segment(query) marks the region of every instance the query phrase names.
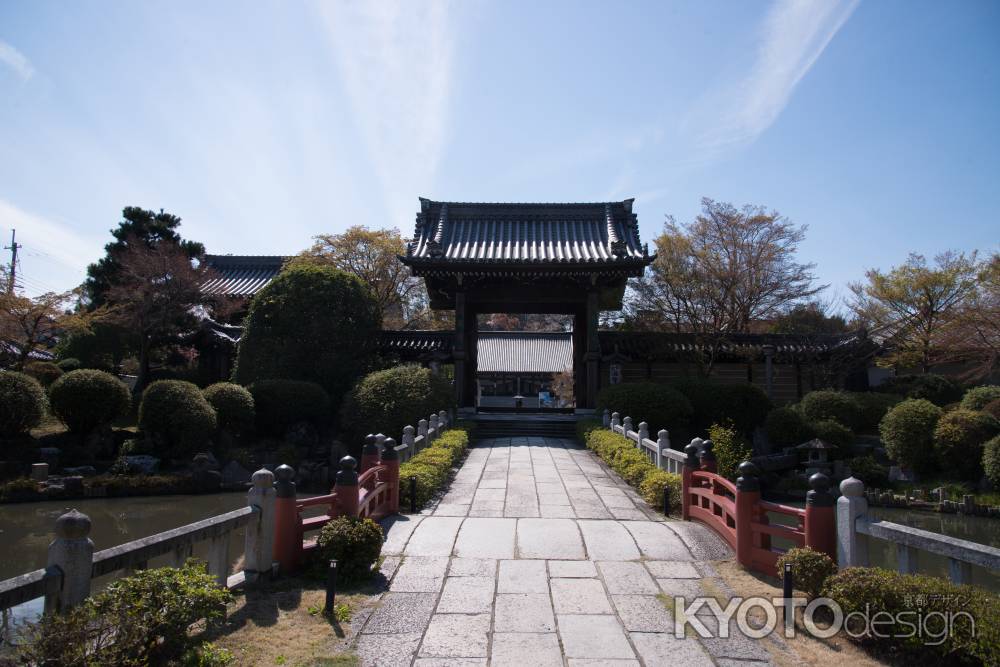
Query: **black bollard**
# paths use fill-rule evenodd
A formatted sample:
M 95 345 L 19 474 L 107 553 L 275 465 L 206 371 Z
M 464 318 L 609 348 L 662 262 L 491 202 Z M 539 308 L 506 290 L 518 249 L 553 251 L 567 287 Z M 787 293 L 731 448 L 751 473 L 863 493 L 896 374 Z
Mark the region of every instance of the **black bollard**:
M 410 514 L 416 514 L 417 510 L 417 481 L 416 476 L 409 477 Z
M 663 495 L 663 512 L 666 517 L 670 515 L 670 486 L 664 486 Z
M 333 614 L 335 605 L 335 601 L 337 577 L 337 563 L 336 559 L 329 560 L 329 567 L 326 588 L 326 593 L 324 613 L 329 616 Z
M 785 563 L 783 571 L 783 596 L 787 599 L 792 598 L 793 594 L 793 586 L 794 582 L 791 563 Z

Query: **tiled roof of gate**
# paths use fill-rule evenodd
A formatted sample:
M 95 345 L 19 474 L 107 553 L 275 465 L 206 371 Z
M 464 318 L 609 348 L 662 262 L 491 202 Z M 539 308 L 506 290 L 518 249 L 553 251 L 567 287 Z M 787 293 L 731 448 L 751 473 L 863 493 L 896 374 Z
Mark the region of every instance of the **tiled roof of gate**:
M 477 373 L 556 373 L 573 368 L 572 333 L 504 332 L 479 332 L 477 348 Z
M 402 261 L 411 265 L 435 263 L 452 264 L 464 263 L 501 264 L 645 265 L 652 259 L 640 241 L 636 216 L 632 211 L 632 200 L 594 203 L 480 203 L 438 202 L 421 198 L 421 210 L 417 215 L 415 234 Z
M 207 294 L 241 297 L 250 297 L 272 280 L 280 271 L 287 258 L 282 256 L 205 255 L 205 260 L 215 275 L 201 286 L 202 291 Z

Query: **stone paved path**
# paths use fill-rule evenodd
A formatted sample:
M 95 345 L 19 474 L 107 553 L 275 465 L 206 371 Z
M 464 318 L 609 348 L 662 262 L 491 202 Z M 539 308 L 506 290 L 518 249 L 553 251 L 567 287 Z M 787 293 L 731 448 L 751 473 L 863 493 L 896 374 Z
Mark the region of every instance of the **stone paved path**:
M 476 665 L 510 666 L 751 665 L 771 662 L 766 646 L 737 634 L 727 639 L 674 638 L 673 620 L 659 596 L 716 594 L 726 590 L 708 562 L 730 557 L 727 546 L 699 524 L 664 520 L 593 454 L 572 441 L 544 438 L 514 438 L 481 441 L 473 447 L 443 499 L 421 515 L 398 517 L 387 530 L 383 571 L 391 583 L 378 608 L 366 621 L 356 646 L 363 665 L 434 667 Z

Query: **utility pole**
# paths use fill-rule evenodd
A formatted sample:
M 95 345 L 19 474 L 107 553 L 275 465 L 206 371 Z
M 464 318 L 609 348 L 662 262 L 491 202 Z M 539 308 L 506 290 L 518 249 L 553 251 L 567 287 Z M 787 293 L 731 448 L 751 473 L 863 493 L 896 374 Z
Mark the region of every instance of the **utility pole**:
M 17 254 L 18 248 L 24 247 L 16 242 L 16 230 L 12 230 L 12 238 L 10 246 L 5 246 L 4 249 L 11 250 L 12 255 L 9 272 L 9 280 L 7 288 L 8 295 L 14 293 L 16 274 Z

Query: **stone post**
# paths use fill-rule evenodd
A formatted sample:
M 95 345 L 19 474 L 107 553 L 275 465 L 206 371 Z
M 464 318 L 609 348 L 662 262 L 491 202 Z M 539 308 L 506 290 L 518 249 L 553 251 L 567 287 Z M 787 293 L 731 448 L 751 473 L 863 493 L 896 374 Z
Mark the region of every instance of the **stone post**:
M 299 566 L 302 550 L 302 542 L 301 519 L 298 512 L 296 495 L 295 470 L 284 463 L 275 470 L 276 482 L 274 554 L 274 558 L 279 564 L 281 573 L 292 572 Z
M 602 424 L 604 428 L 608 428 L 611 423 L 611 419 L 609 410 L 605 409 L 602 414 Z
M 759 470 L 751 461 L 743 461 L 738 468 L 739 476 L 736 481 L 735 507 L 736 519 L 735 531 L 736 535 L 736 550 L 737 562 L 744 567 L 750 568 L 753 560 L 753 536 L 752 523 L 757 513 L 757 506 L 760 501 Z
M 387 438 L 385 441 L 380 463 L 385 467 L 384 480 L 388 486 L 389 499 L 387 510 L 388 514 L 394 514 L 398 512 L 399 508 L 399 466 L 400 466 L 398 453 L 396 450 L 396 441 L 392 438 Z
M 94 546 L 89 536 L 91 529 L 91 519 L 86 515 L 72 508 L 57 519 L 55 529 L 56 537 L 48 546 L 47 568 L 57 567 L 61 571 L 62 577 L 61 587 L 57 593 L 47 596 L 44 603 L 44 612 L 49 613 L 65 611 L 82 603 L 90 594 Z
M 439 425 L 442 431 L 449 426 L 449 421 L 448 414 L 445 410 L 441 410 L 438 414 L 439 420 Z
M 357 517 L 359 506 L 357 463 L 353 457 L 345 456 L 340 461 L 341 468 L 336 477 L 335 489 L 337 496 L 338 516 Z
M 252 487 L 248 494 L 248 505 L 255 508 L 255 520 L 247 526 L 245 537 L 245 557 L 244 570 L 247 584 L 252 586 L 262 580 L 272 568 L 273 560 L 273 549 L 275 534 L 275 516 L 276 494 L 273 484 L 275 474 L 265 469 L 260 469 L 252 475 Z
M 830 480 L 824 473 L 815 473 L 808 479 L 811 490 L 807 493 L 805 515 L 805 545 L 813 549 L 828 554 L 832 560 L 837 557 L 836 515 L 834 509 L 835 500 L 833 495 L 830 491 Z
M 417 433 L 417 437 L 423 437 L 422 446 L 427 446 L 428 442 L 428 419 L 422 419 L 418 421 Z
M 611 421 L 610 426 L 612 430 L 616 427 L 621 426 L 620 416 L 620 412 L 613 412 L 611 415 Z
M 403 428 L 402 443 L 407 449 L 407 458 L 412 457 L 415 452 L 415 427 L 408 425 Z
M 663 450 L 668 450 L 670 447 L 669 434 L 667 430 L 662 429 L 658 431 L 657 438 L 656 467 L 662 469 L 662 462 Z
M 49 474 L 49 463 L 35 463 L 31 465 L 30 475 L 30 479 L 37 482 L 44 482 L 48 480 Z
M 689 512 L 691 499 L 690 491 L 693 472 L 697 471 L 699 467 L 699 462 L 697 457 L 699 448 L 695 438 L 690 444 L 685 447 L 685 452 L 687 456 L 682 471 L 682 520 L 689 520 L 690 516 Z
M 365 443 L 362 450 L 361 466 L 360 471 L 363 472 L 373 467 L 378 464 L 379 456 L 379 445 L 376 435 L 370 433 L 365 438 Z M 381 437 L 384 441 L 384 436 Z
M 649 430 L 647 421 L 639 422 L 637 443 L 641 451 L 643 448 L 643 440 L 649 438 Z
M 717 472 L 717 462 L 714 453 L 714 443 L 710 440 L 703 440 L 699 457 L 700 458 L 701 470 L 713 473 Z
M 840 568 L 852 567 L 856 566 L 867 567 L 869 563 L 866 538 L 858 533 L 856 529 L 857 519 L 865 520 L 868 509 L 868 504 L 864 494 L 865 489 L 862 481 L 853 477 L 849 477 L 841 482 L 840 486 L 841 496 L 837 501 L 836 511 L 837 515 L 837 561 Z
M 429 428 L 430 440 L 432 441 L 438 438 L 440 434 L 440 427 L 438 415 L 432 414 L 429 420 Z
M 633 421 L 630 416 L 626 416 L 623 420 L 623 434 L 625 437 L 629 437 L 629 432 L 634 430 L 633 425 Z

